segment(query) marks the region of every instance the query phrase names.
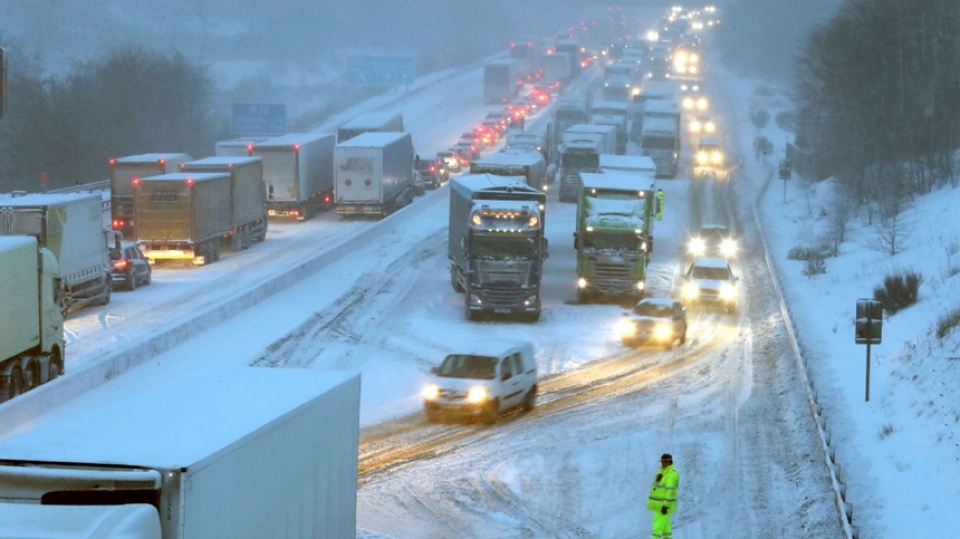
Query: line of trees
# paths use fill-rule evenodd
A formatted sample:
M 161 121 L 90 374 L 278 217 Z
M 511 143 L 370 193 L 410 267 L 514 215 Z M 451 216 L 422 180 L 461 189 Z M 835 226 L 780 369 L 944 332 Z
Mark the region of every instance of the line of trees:
M 211 103 L 214 85 L 205 66 L 194 64 L 178 53 L 166 55 L 134 47 L 115 50 L 100 58 L 80 64 L 65 76 L 43 77 L 37 63 L 19 53 L 16 46 L 7 45 L 9 59 L 7 114 L 0 121 L 0 193 L 15 190 L 38 191 L 41 174 L 46 174 L 48 189 L 107 179 L 109 158 L 140 153 L 183 152 L 199 157 L 211 154 L 216 140 L 227 132 L 226 121 L 213 117 Z
M 855 204 L 893 205 L 889 210 L 896 213 L 903 201 L 947 183 L 956 185 L 954 155 L 960 144 L 960 3 L 955 0 L 848 0 L 835 16 L 809 35 L 796 61 L 795 99 L 799 107 L 796 145 L 814 160 L 817 179 L 834 175 Z

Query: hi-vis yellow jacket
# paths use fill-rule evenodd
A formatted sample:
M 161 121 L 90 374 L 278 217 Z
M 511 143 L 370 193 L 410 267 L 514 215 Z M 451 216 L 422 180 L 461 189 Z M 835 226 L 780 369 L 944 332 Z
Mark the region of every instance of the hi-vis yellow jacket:
M 671 464 L 659 472 L 662 476 L 659 482 L 655 478 L 648 497 L 647 504 L 647 509 L 654 511 L 659 512 L 664 505 L 668 507 L 668 514 L 674 513 L 677 509 L 677 498 L 679 482 L 679 474 L 675 467 Z

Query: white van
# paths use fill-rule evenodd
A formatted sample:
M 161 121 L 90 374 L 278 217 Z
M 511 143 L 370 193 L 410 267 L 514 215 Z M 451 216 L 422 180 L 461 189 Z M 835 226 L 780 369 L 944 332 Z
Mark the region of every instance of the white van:
M 535 404 L 537 391 L 537 369 L 534 357 L 534 347 L 530 342 L 495 339 L 489 339 L 474 342 L 447 356 L 439 366 L 432 369 L 432 379 L 423 390 L 424 412 L 428 421 L 436 421 L 441 415 L 448 414 L 481 419 L 488 424 L 493 423 L 501 412 L 519 406 L 526 410 L 532 409 Z

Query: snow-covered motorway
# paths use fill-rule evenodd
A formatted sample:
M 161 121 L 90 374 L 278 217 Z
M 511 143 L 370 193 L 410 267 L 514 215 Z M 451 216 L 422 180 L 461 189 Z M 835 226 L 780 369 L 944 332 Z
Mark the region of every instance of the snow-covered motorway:
M 622 309 L 614 305 L 577 305 L 574 286 L 573 205 L 548 202 L 550 254 L 545 266 L 544 313 L 538 324 L 465 321 L 461 296 L 450 288 L 445 250 L 449 195 L 445 186 L 382 221 L 342 221 L 330 212 L 306 223 L 272 224 L 266 241 L 246 251 L 226 254 L 217 264 L 190 270 L 158 269 L 152 286 L 114 295 L 110 305 L 77 311 L 68 318 L 67 376 L 0 407 L 0 438 L 35 420 L 37 414 L 129 392 L 198 365 L 254 365 L 362 371 L 361 481 L 358 490 L 358 535 L 407 537 L 633 537 L 647 532 L 650 516 L 643 503 L 661 452 L 673 452 L 681 475 L 680 510 L 674 519 L 675 537 L 832 537 L 840 534 L 832 492 L 761 253 L 746 249 L 736 269 L 743 276 L 739 316 L 692 312 L 689 344 L 672 351 L 623 349 L 613 329 Z M 532 414 L 507 416 L 493 426 L 424 423 L 419 417 L 419 391 L 430 367 L 465 339 L 477 336 L 517 337 L 535 342 L 542 381 L 539 407 Z M 323 131 L 370 106 L 402 112 L 418 149 L 424 156 L 446 147 L 485 115 L 480 69 L 440 75 L 404 94 L 391 95 L 330 119 Z M 683 259 L 683 244 L 691 218 L 691 181 L 683 175 L 657 184 L 666 192 L 665 218 L 656 228 L 657 245 L 648 282 L 653 295 L 672 294 Z M 743 243 L 758 247 L 757 231 L 745 226 Z M 545 118 L 537 118 L 527 128 L 542 128 Z

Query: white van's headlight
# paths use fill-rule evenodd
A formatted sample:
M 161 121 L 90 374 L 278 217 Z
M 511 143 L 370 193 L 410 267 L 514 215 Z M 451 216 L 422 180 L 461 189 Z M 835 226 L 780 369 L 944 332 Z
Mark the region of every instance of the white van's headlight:
M 725 283 L 720 288 L 719 294 L 722 299 L 726 300 L 730 300 L 734 299 L 735 295 L 735 291 L 733 286 Z
M 467 401 L 471 403 L 477 403 L 486 401 L 488 398 L 488 392 L 486 388 L 481 386 L 470 388 L 467 397 Z
M 690 298 L 698 298 L 700 291 L 699 285 L 694 282 L 689 282 L 684 285 L 683 290 L 684 296 Z
M 664 324 L 662 323 L 655 326 L 653 334 L 655 339 L 661 340 L 665 340 L 672 336 L 672 326 L 669 324 Z
M 439 387 L 435 384 L 429 384 L 425 386 L 421 393 L 423 398 L 426 400 L 436 400 L 439 395 Z

